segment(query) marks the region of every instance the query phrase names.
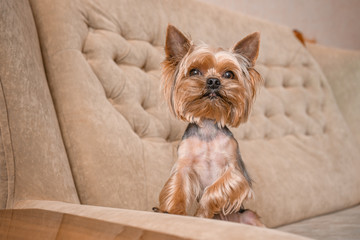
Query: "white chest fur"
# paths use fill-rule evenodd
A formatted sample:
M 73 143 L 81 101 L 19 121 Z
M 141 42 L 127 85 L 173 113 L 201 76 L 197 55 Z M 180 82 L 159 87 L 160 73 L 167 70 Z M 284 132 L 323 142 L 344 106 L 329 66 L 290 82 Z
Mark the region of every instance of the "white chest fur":
M 237 146 L 236 142 L 232 138 L 219 131 L 210 139 L 205 140 L 195 136 L 190 137 L 183 141 L 181 143 L 178 150 L 180 164 L 185 164 L 182 166 L 194 169 L 199 178 L 202 190 L 203 189 L 210 185 L 220 177 L 230 164 L 234 164 L 236 160 Z

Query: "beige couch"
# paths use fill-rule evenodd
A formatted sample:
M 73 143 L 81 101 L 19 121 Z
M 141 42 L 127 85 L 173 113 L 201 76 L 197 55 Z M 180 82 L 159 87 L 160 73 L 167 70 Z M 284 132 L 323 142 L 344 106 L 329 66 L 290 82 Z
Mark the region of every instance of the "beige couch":
M 359 154 L 360 132 L 359 122 L 360 110 L 360 54 L 317 46 L 303 47 L 287 28 L 190 0 L 181 1 L 159 0 L 55 0 L 0 0 L 0 204 L 3 209 L 43 209 L 89 217 L 123 225 L 170 235 L 177 239 L 306 239 L 302 236 L 319 239 L 360 239 L 360 159 Z M 195 41 L 201 40 L 216 46 L 229 47 L 250 32 L 261 31 L 261 46 L 257 69 L 265 80 L 248 123 L 232 130 L 239 143 L 245 163 L 254 181 L 255 199 L 245 205 L 258 212 L 267 226 L 278 229 L 264 229 L 240 224 L 189 217 L 152 213 L 151 208 L 157 205 L 157 196 L 167 178 L 176 156 L 176 148 L 186 125 L 170 115 L 159 90 L 160 63 L 163 57 L 164 35 L 168 22 L 190 34 Z

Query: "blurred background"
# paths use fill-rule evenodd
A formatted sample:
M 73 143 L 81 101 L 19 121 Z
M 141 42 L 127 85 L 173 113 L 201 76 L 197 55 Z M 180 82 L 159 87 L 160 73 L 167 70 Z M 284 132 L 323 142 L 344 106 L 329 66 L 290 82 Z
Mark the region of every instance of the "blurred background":
M 352 50 L 360 50 L 360 0 L 201 0 L 218 6 L 266 20 L 290 27 L 290 28 L 299 30 L 307 40 L 313 41 L 326 46 Z

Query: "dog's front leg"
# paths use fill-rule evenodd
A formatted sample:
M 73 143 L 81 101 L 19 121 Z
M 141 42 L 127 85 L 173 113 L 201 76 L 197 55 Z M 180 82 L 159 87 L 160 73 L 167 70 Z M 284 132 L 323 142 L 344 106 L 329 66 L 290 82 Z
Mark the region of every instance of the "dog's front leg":
M 191 207 L 195 200 L 198 196 L 200 191 L 200 187 L 199 180 L 197 175 L 192 168 L 188 167 L 180 167 L 178 164 L 173 170 L 172 174 L 168 180 L 165 184 L 160 194 L 159 199 L 159 208 L 161 212 L 166 212 L 171 214 L 186 215 L 187 213 L 187 209 Z
M 195 215 L 199 217 L 209 218 L 213 218 L 215 214 L 223 213 L 225 215 L 235 212 L 239 211 L 241 207 L 243 201 L 247 198 L 251 196 L 252 191 L 250 187 L 248 182 L 238 169 L 233 166 L 229 166 L 224 172 L 221 177 L 217 179 L 214 183 L 206 188 L 200 200 L 200 205 Z

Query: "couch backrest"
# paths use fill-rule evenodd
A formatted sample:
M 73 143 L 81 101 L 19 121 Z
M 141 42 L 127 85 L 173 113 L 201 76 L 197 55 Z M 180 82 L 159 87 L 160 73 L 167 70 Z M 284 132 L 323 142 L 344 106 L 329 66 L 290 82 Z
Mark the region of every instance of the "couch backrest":
M 307 47 L 309 51 L 319 64 L 327 79 L 331 87 L 337 103 L 354 137 L 357 141 L 358 147 L 360 144 L 360 93 L 359 95 L 360 87 L 360 51 L 332 48 L 316 44 L 308 44 Z
M 265 84 L 258 97 L 249 122 L 236 129 L 232 129 L 239 143 L 244 160 L 254 180 L 255 200 L 246 204 L 258 212 L 270 227 L 339 209 L 360 202 L 360 194 L 358 173 L 360 169 L 359 153 L 337 107 L 328 84 L 317 64 L 302 45 L 295 39 L 289 29 L 190 0 L 183 1 L 153 0 L 142 1 L 100 0 L 31 0 L 39 35 L 50 88 L 53 97 L 73 174 L 81 202 L 85 204 L 148 210 L 157 205 L 158 195 L 176 158 L 176 148 L 186 125 L 171 116 L 160 94 L 160 63 L 163 57 L 164 36 L 168 22 L 192 36 L 193 40 L 200 40 L 216 46 L 229 47 L 248 34 L 255 31 L 261 31 L 261 48 L 257 69 L 264 76 Z
M 11 208 L 19 201 L 29 199 L 42 199 L 64 201 L 78 204 L 79 201 L 66 154 L 56 115 L 47 83 L 41 55 L 40 47 L 33 17 L 28 0 L 7 1 L 0 0 L 0 139 L 0 208 Z

